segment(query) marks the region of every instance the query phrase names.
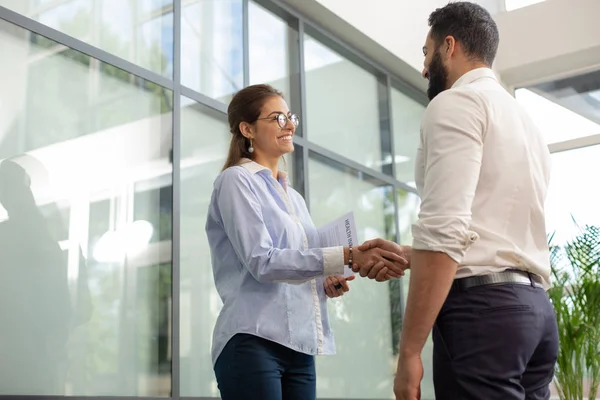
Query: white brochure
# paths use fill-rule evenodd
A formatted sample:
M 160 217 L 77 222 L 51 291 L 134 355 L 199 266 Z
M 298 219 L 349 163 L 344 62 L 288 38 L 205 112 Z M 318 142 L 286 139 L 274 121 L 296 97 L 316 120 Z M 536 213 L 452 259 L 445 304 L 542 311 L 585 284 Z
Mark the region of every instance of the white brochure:
M 355 246 L 357 245 L 357 234 L 353 212 L 349 212 L 343 216 L 325 225 L 318 229 L 321 247 L 348 246 L 350 245 Z M 353 271 L 349 267 L 344 267 L 344 276 L 347 277 L 354 275 Z

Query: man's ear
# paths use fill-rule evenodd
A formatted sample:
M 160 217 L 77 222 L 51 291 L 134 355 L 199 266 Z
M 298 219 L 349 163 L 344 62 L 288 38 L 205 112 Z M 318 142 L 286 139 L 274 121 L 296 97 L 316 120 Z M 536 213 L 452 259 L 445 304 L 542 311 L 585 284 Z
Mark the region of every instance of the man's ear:
M 452 36 L 447 36 L 444 41 L 444 48 L 442 49 L 444 56 L 445 54 L 446 59 L 449 59 L 455 53 L 457 46 L 456 39 Z

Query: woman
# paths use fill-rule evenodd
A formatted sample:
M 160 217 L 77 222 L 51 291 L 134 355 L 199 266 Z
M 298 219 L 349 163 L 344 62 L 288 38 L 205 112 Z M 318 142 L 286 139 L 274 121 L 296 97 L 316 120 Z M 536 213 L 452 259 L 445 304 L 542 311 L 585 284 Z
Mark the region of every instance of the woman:
M 207 219 L 206 229 L 210 246 L 215 283 L 223 305 L 214 330 L 212 355 L 216 377 L 223 400 L 307 400 L 316 399 L 315 354 L 334 354 L 334 343 L 326 308 L 327 296 L 334 297 L 344 294 L 350 288 L 343 276 L 345 265 L 378 265 L 388 277 L 398 277 L 397 271 L 405 261 L 398 256 L 380 249 L 373 249 L 363 252 L 347 247 L 320 248 L 318 235 L 302 197 L 288 185 L 286 174 L 277 168 L 282 156 L 294 150 L 293 139 L 299 116 L 291 113 L 281 94 L 268 85 L 255 85 L 243 89 L 234 96 L 228 108 L 228 117 L 232 137 L 228 157 L 222 173 L 216 179 Z

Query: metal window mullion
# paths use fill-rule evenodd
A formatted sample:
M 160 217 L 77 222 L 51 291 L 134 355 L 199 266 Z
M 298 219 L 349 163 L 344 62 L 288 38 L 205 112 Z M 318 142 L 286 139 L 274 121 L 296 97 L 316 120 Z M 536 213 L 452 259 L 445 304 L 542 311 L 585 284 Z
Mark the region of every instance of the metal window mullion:
M 400 227 L 399 222 L 399 204 L 398 187 L 393 186 L 394 194 L 393 192 L 394 210 L 395 237 L 395 242 L 399 244 L 401 243 Z M 404 315 L 405 305 L 403 285 L 402 280 L 398 286 L 400 302 L 400 321 L 403 321 Z M 405 279 L 404 277 L 399 279 Z
M 249 43 L 249 0 L 242 0 L 242 16 L 243 50 L 243 87 L 247 87 L 250 83 L 250 66 Z
M 307 151 L 312 152 L 324 158 L 332 160 L 338 164 L 346 166 L 354 170 L 379 181 L 385 184 L 394 185 L 408 192 L 416 193 L 416 189 L 403 182 L 397 181 L 392 177 L 381 172 L 370 168 L 353 160 L 349 159 L 330 150 L 315 144 L 299 137 L 295 137 L 294 142 L 307 149 Z
M 227 114 L 227 105 L 219 101 L 194 90 L 184 86 L 180 86 L 180 94 L 201 104 L 207 107 L 224 114 Z
M 420 90 L 414 87 L 409 85 L 402 81 L 398 78 L 388 73 L 390 80 L 390 86 L 401 92 L 404 95 L 427 108 L 429 101 L 426 92 Z
M 389 80 L 387 75 L 383 76 L 377 76 L 377 92 L 379 120 L 379 130 L 382 166 L 381 170 L 384 174 L 395 177 L 394 168 L 395 160 L 394 160 L 392 139 L 391 120 L 390 94 L 389 87 Z M 389 157 L 391 164 L 389 165 L 384 163 Z
M 303 18 L 298 17 L 298 44 L 297 48 L 298 66 L 299 104 L 303 121 L 301 132 L 302 138 L 305 144 L 302 148 L 302 167 L 301 171 L 303 178 L 303 195 L 309 211 L 310 209 L 310 189 L 308 176 L 309 172 L 309 148 L 307 123 L 306 123 L 308 115 L 307 108 L 307 101 L 305 59 L 304 45 L 305 37 L 305 23 Z
M 304 105 L 304 92 L 303 45 L 302 23 L 300 19 L 288 16 L 284 19 L 287 23 L 288 68 L 289 84 L 289 101 L 291 109 L 295 112 L 299 114 L 302 121 L 296 131 L 295 140 L 299 137 L 306 138 L 306 109 Z M 299 191 L 309 205 L 308 193 L 309 193 L 308 183 L 306 178 L 308 173 L 307 156 L 307 152 L 303 146 L 293 153 L 294 167 L 294 175 L 292 181 L 292 186 Z M 294 141 L 298 144 L 298 140 Z
M 305 58 L 304 44 L 305 38 L 305 23 L 303 18 L 298 18 L 298 43 L 297 50 L 299 74 L 298 78 L 299 84 L 299 90 L 300 110 L 303 120 L 306 121 L 308 116 L 307 109 L 307 100 L 306 81 Z M 302 136 L 304 139 L 308 139 L 307 124 L 304 122 L 302 129 Z
M 389 74 L 386 77 L 387 104 L 388 108 L 390 141 L 390 151 L 392 162 L 391 170 L 394 178 L 398 181 L 396 159 L 396 151 L 394 129 L 393 107 L 392 96 L 392 80 Z M 399 187 L 393 186 L 394 217 L 395 233 L 394 241 L 400 245 L 402 238 L 400 233 L 399 214 L 399 198 L 398 193 Z M 400 281 L 397 288 L 400 301 L 399 308 L 400 315 L 399 317 L 401 326 L 404 318 L 405 302 L 403 281 Z M 399 338 L 393 338 L 392 341 L 394 345 L 398 341 L 399 343 Z M 393 349 L 394 353 L 398 349 Z
M 172 335 L 171 396 L 173 400 L 179 400 L 181 395 L 180 386 L 181 379 L 180 368 L 180 273 L 180 254 L 181 238 L 180 231 L 181 173 L 180 168 L 181 150 L 181 25 L 182 9 L 181 0 L 173 0 L 173 75 L 174 83 L 172 116 L 173 130 L 172 155 L 172 194 L 173 198 L 172 209 L 172 292 L 172 313 Z
M 388 111 L 388 117 L 389 115 L 388 124 L 389 133 L 390 135 L 389 139 L 390 147 L 390 152 L 392 160 L 392 167 L 391 165 L 392 172 L 392 176 L 397 179 L 396 155 L 395 138 L 394 131 L 393 108 L 391 86 L 392 84 L 390 75 L 386 75 L 386 91 Z

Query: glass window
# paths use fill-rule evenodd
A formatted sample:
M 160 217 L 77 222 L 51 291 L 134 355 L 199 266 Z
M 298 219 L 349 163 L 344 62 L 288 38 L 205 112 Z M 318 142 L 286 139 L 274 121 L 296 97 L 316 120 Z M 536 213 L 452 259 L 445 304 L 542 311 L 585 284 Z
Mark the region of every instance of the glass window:
M 600 167 L 600 145 L 599 145 L 552 154 L 552 170 L 550 184 L 546 202 L 546 228 L 549 235 L 554 235 L 552 244 L 562 245 L 576 237 L 580 232 L 580 227 L 587 225 L 600 226 L 600 213 L 597 206 L 600 202 L 600 193 L 595 185 L 590 183 L 591 175 L 587 171 L 597 171 Z
M 243 68 L 244 64 L 243 49 L 243 13 L 242 0 L 193 0 L 184 3 L 182 10 L 181 42 L 182 64 L 181 80 L 183 85 L 223 102 L 228 103 L 234 93 L 243 88 Z
M 337 351 L 335 356 L 317 356 L 318 398 L 389 398 L 392 388 L 393 337 L 399 333 L 392 331 L 390 299 L 390 286 L 386 283 L 380 283 L 360 277 L 351 283 L 351 290 L 347 295 L 329 302 L 328 311 L 334 332 Z M 395 235 L 393 195 L 392 187 L 359 178 L 355 173 L 311 156 L 309 164 L 309 175 L 311 214 L 315 225 L 320 226 L 325 224 L 349 211 L 354 212 L 359 242 L 376 237 L 393 239 Z M 357 360 L 361 360 L 361 368 L 360 379 L 356 379 L 356 370 Z M 399 290 L 394 294 L 399 297 Z
M 37 6 L 34 2 L 18 0 L 0 0 L 0 6 L 6 7 L 82 41 L 86 42 L 133 63 L 169 78 L 172 78 L 173 58 L 173 22 L 172 1 L 145 0 L 139 8 L 136 2 L 117 0 L 82 0 L 43 2 Z M 158 11 L 149 6 L 158 3 L 166 6 Z
M 518 101 L 526 110 L 540 129 L 545 138 L 547 143 L 551 144 L 587 136 L 598 134 L 600 133 L 600 112 L 597 110 L 600 105 L 600 94 L 596 94 L 597 98 L 591 96 L 586 100 L 583 95 L 571 96 L 571 102 L 564 94 L 562 100 L 562 105 L 550 99 L 547 93 L 544 97 L 539 90 L 517 89 L 515 92 L 515 96 Z M 596 116 L 587 118 L 585 114 L 578 113 L 566 107 L 569 103 L 572 105 L 576 104 L 585 105 L 585 108 L 595 110 Z
M 308 140 L 348 158 L 372 168 L 381 171 L 382 167 L 382 153 L 380 135 L 379 100 L 379 83 L 376 77 L 338 54 L 308 35 L 305 35 L 304 48 L 304 62 L 306 81 L 306 114 L 303 118 L 306 122 Z
M 257 4 L 249 2 L 249 40 L 250 84 L 268 83 L 283 93 L 290 108 L 289 55 L 288 43 L 290 39 L 288 32 L 290 28 L 286 22 Z
M 170 392 L 171 339 L 170 335 L 171 271 L 170 217 L 172 212 L 170 151 L 172 144 L 171 92 L 70 49 L 63 48 L 0 19 L 0 76 L 8 77 L 0 94 L 0 263 L 3 269 L 0 292 L 2 337 L 0 344 L 0 395 L 151 396 L 168 396 Z M 49 43 L 57 51 L 45 52 L 38 43 Z
M 192 100 L 182 97 L 181 122 L 181 203 L 180 263 L 181 267 L 180 300 L 180 322 L 181 392 L 182 396 L 219 397 L 214 375 L 210 353 L 214 323 L 222 305 L 214 285 L 209 247 L 205 232 L 206 215 L 210 201 L 214 180 L 220 172 L 227 155 L 230 137 L 225 115 L 217 115 Z
M 391 92 L 392 118 L 394 141 L 395 153 L 396 179 L 406 183 L 414 187 L 414 168 L 416 152 L 418 148 L 420 140 L 420 127 L 422 118 L 426 107 L 396 89 L 392 88 Z

